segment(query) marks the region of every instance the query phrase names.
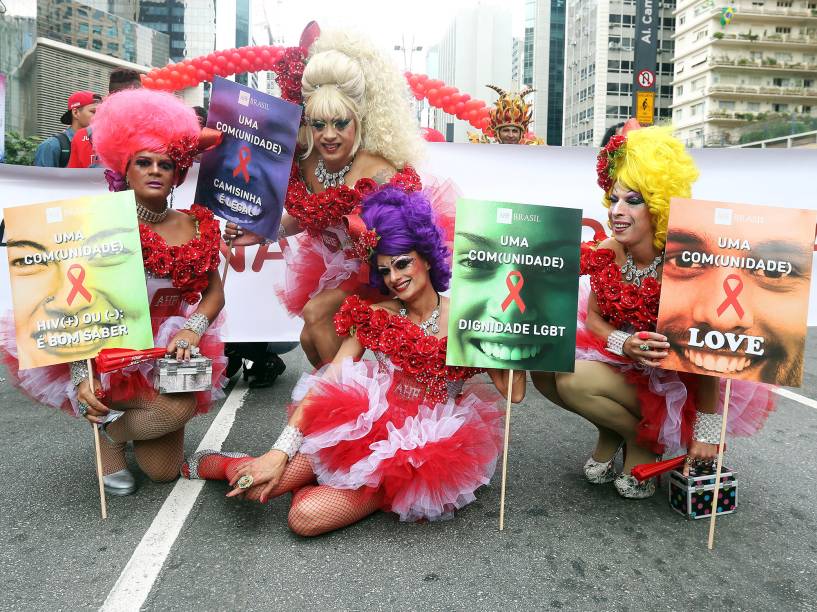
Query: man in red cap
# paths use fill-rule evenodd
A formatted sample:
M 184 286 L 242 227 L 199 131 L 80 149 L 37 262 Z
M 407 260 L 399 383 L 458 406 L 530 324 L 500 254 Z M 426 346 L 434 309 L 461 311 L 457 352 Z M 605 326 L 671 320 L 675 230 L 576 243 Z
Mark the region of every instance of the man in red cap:
M 92 136 L 92 127 L 88 126 L 78 130 L 72 140 L 69 160 L 66 167 L 73 168 L 97 167 L 97 159 L 93 151 Z M 141 78 L 139 72 L 126 68 L 119 68 L 112 71 L 109 76 L 109 95 L 122 90 L 141 87 Z
M 62 132 L 46 139 L 40 144 L 35 153 L 35 160 L 34 165 L 48 167 L 65 167 L 68 163 L 70 156 L 72 140 L 76 131 L 89 125 L 96 110 L 97 103 L 101 100 L 101 96 L 90 91 L 76 91 L 68 99 L 68 108 L 61 118 L 61 122 L 70 126 Z

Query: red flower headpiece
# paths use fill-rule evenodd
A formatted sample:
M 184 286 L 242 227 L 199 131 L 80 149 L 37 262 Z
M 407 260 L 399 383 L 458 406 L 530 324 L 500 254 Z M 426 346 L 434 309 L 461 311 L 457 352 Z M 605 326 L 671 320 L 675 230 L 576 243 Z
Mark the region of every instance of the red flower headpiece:
M 635 118 L 630 118 L 623 126 L 620 134 L 612 136 L 607 145 L 601 149 L 597 157 L 597 164 L 596 169 L 598 177 L 598 185 L 607 193 L 614 185 L 616 168 L 619 158 L 624 154 L 622 147 L 626 141 L 628 132 L 642 128 Z
M 615 178 L 616 165 L 619 159 L 623 154 L 622 146 L 626 143 L 626 136 L 622 135 L 613 135 L 606 146 L 602 148 L 597 157 L 597 162 L 596 169 L 598 177 L 597 184 L 607 193 L 612 188 Z
M 375 230 L 367 230 L 359 235 L 359 236 L 352 246 L 357 257 L 366 262 L 372 255 L 378 243 L 380 238 Z

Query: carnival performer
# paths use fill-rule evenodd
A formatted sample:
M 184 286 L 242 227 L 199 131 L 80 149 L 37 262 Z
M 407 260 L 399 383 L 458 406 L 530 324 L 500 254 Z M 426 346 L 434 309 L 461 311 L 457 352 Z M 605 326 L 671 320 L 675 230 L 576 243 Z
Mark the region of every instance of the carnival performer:
M 387 57 L 366 39 L 345 32 L 329 31 L 320 34 L 312 46 L 304 67 L 304 49 L 289 49 L 277 70 L 277 78 L 284 99 L 304 104 L 304 122 L 299 133 L 299 152 L 293 165 L 279 238 L 296 235 L 297 249 L 284 248 L 287 266 L 284 284 L 278 291 L 281 301 L 291 314 L 305 320 L 300 343 L 311 364 L 318 366 L 330 362 L 341 344 L 331 319 L 347 295 L 365 289 L 366 279 L 359 274 L 361 262 L 351 247 L 351 238 L 340 220 L 359 206 L 362 196 L 386 184 L 398 186 L 409 192 L 421 189 L 420 179 L 412 167 L 422 154 L 422 141 L 417 123 L 410 114 L 405 79 Z M 230 223 L 225 230 L 225 239 L 237 245 L 258 243 L 261 239 Z
M 182 471 L 188 477 L 230 481 L 229 497 L 244 494 L 263 503 L 286 492 L 293 492 L 288 526 L 299 535 L 312 536 L 347 526 L 380 509 L 393 511 L 404 521 L 441 519 L 474 499 L 474 491 L 491 480 L 501 443 L 502 398 L 490 387 L 463 384 L 478 370 L 445 366 L 448 299 L 439 295 L 449 287 L 450 256 L 425 195 L 390 187 L 367 197 L 362 216 L 370 234 L 378 238 L 370 256 L 370 284 L 397 297 L 371 305 L 357 295 L 347 297 L 334 319 L 337 332 L 345 340 L 332 362 L 314 374 L 304 375 L 293 392 L 294 410 L 286 427 L 269 452 L 255 459 L 241 454 L 204 451 L 190 458 Z M 514 402 L 524 397 L 524 371 L 514 378 Z M 507 387 L 507 372 L 489 371 L 501 393 Z M 368 348 L 377 359 L 359 360 Z
M 495 85 L 486 85 L 498 93 L 499 97 L 489 112 L 490 124 L 487 131 L 490 135 L 468 132 L 469 141 L 473 143 L 483 143 L 534 145 L 545 145 L 544 140 L 529 132 L 529 125 L 532 119 L 532 106 L 524 99 L 536 90 L 529 87 L 518 93 L 507 91 Z
M 86 361 L 62 365 L 18 371 L 12 333 L 4 339 L 7 366 L 24 391 L 40 402 L 80 415 L 99 426 L 105 491 L 111 495 L 129 495 L 136 490 L 135 478 L 126 465 L 125 446 L 131 440 L 138 465 L 154 481 L 175 480 L 183 460 L 184 425 L 198 412 L 206 411 L 214 395 L 220 392 L 225 361 L 216 322 L 225 300 L 218 271 L 220 232 L 218 223 L 207 209 L 195 205 L 189 210 L 172 210 L 169 205 L 174 188 L 183 182 L 194 157 L 205 144 L 195 113 L 171 94 L 134 88 L 111 95 L 99 107 L 93 123 L 94 144 L 112 191 L 134 190 L 155 345 L 167 347 L 168 353 L 183 361 L 200 352 L 213 360 L 213 390 L 196 393 L 157 394 L 153 387 L 154 362 L 146 362 L 104 375 L 93 383 L 97 394 L 91 391 Z M 47 298 L 46 312 L 54 312 L 54 316 L 67 316 L 77 312 L 62 300 Z
M 582 245 L 581 273 L 589 276 L 589 288 L 580 299 L 577 339 L 577 360 L 574 373 L 531 373 L 535 387 L 555 403 L 584 417 L 599 429 L 597 445 L 583 468 L 588 482 L 599 484 L 613 482 L 618 493 L 625 498 L 640 499 L 654 495 L 655 479 L 639 482 L 630 472 L 635 465 L 655 461 L 657 455 L 686 448 L 687 465 L 715 460 L 720 439 L 723 386 L 716 377 L 664 370 L 660 367 L 670 348 L 666 337 L 655 332 L 671 197 L 690 197 L 692 183 L 698 178 L 698 170 L 681 143 L 672 136 L 669 128 L 651 127 L 640 129 L 632 119 L 621 135 L 614 135 L 598 156 L 597 172 L 613 236 L 595 244 Z M 766 385 L 733 380 L 727 431 L 737 435 L 750 435 L 761 427 L 773 405 L 772 393 Z M 614 463 L 620 449 L 625 448 L 623 473 L 617 475 Z

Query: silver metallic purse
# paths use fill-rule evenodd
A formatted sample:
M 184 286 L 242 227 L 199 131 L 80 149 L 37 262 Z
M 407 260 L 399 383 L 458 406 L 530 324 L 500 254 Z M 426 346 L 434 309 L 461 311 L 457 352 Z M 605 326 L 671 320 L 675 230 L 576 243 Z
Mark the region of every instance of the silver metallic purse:
M 188 362 L 169 357 L 160 358 L 156 360 L 156 375 L 154 379 L 154 388 L 160 393 L 164 394 L 203 391 L 212 388 L 212 359 L 200 356 L 194 356 Z

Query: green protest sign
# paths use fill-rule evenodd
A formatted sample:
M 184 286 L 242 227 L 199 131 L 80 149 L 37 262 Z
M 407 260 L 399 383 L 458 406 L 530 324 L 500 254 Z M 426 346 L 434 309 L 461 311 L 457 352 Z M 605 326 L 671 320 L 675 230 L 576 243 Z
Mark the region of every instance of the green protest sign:
M 4 210 L 10 278 L 18 355 L 21 369 L 51 365 L 95 357 L 102 348 L 146 349 L 154 347 L 134 195 L 132 191 L 8 208 Z
M 575 339 L 580 249 L 581 211 L 576 209 L 465 199 L 457 201 L 448 338 L 447 361 L 449 365 L 507 369 L 549 371 L 574 371 Z

